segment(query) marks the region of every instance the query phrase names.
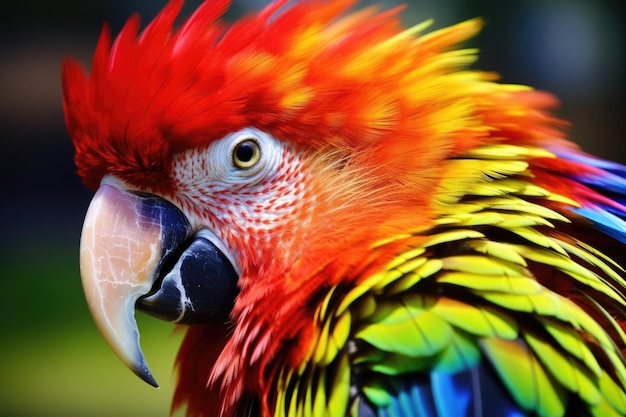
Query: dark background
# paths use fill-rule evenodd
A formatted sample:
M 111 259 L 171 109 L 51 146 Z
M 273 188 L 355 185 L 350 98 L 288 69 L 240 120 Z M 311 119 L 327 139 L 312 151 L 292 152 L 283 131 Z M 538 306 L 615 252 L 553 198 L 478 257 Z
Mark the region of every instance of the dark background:
M 101 1 L 55 0 L 24 0 L 3 3 L 0 22 L 0 176 L 2 196 L 0 206 L 0 308 L 3 330 L 0 345 L 0 416 L 166 416 L 172 388 L 171 369 L 181 334 L 171 334 L 172 325 L 139 316 L 145 355 L 163 389 L 157 391 L 140 381 L 115 358 L 95 329 L 83 299 L 78 270 L 78 245 L 81 223 L 92 193 L 84 188 L 74 173 L 73 150 L 64 128 L 61 103 L 60 60 L 70 54 L 88 65 L 103 21 L 109 21 L 116 33 L 130 14 L 138 10 L 146 23 L 165 4 L 165 0 Z M 446 1 L 411 1 L 405 13 L 406 24 L 415 24 L 434 16 L 438 28 L 473 16 L 484 16 L 489 24 L 473 44 L 482 48 L 479 68 L 498 71 L 506 82 L 528 84 L 557 93 L 563 103 L 557 114 L 572 121 L 571 137 L 589 151 L 625 163 L 624 138 L 624 86 L 625 64 L 624 8 L 622 0 Z M 239 0 L 226 17 L 232 19 L 244 9 L 260 7 L 263 1 Z M 199 1 L 189 1 L 183 11 L 188 14 Z

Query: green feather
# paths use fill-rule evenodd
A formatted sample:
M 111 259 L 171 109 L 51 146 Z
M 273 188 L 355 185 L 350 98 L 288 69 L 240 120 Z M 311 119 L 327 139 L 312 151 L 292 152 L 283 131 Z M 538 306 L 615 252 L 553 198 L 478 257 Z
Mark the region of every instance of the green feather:
M 617 274 L 617 271 L 622 272 L 626 272 L 626 270 L 609 257 L 594 248 L 579 240 L 575 240 L 577 246 L 570 245 L 571 248 L 578 252 L 578 248 L 581 247 L 580 252 L 589 254 L 603 260 L 608 269 L 605 272 L 613 277 L 615 275 L 620 276 L 619 282 L 626 283 L 626 281 L 622 279 L 620 275 Z M 609 263 L 611 266 L 607 267 Z M 596 262 L 591 262 L 594 264 Z
M 363 384 L 361 388 L 364 394 L 372 404 L 379 408 L 383 408 L 387 407 L 390 403 L 392 398 L 388 386 L 384 385 L 380 380 L 370 379 Z
M 524 333 L 524 339 L 537 356 L 543 365 L 544 369 L 550 372 L 552 376 L 570 391 L 578 393 L 582 399 L 591 404 L 597 403 L 600 398 L 600 393 L 596 386 L 596 380 L 592 373 L 587 370 L 571 359 L 565 352 L 555 349 L 553 345 L 547 341 L 538 337 L 531 333 Z
M 459 372 L 474 366 L 480 361 L 481 357 L 480 350 L 474 337 L 462 332 L 456 331 L 452 333 L 450 343 L 441 353 L 436 356 L 433 366 L 433 370 L 452 373 Z
M 622 287 L 626 287 L 626 280 L 618 273 L 615 271 L 625 272 L 624 269 L 617 265 L 609 258 L 595 251 L 591 252 L 589 247 L 584 250 L 573 245 L 571 245 L 565 242 L 560 242 L 566 251 L 580 258 L 591 265 L 599 268 L 602 272 L 613 280 L 617 284 Z M 606 279 L 602 279 L 602 282 L 609 287 L 614 288 L 614 284 Z M 622 297 L 616 301 L 623 300 Z
M 517 337 L 517 326 L 513 320 L 509 317 L 488 307 L 484 308 L 463 303 L 459 301 L 448 298 L 440 297 L 430 311 L 448 323 L 469 333 L 478 336 L 490 337 L 497 336 L 509 339 Z
M 326 390 L 325 383 L 326 379 L 324 374 L 324 377 L 316 378 L 317 386 L 309 387 L 306 392 L 307 401 L 305 402 L 308 404 L 303 410 L 303 417 L 324 417 L 326 409 Z M 322 372 L 327 373 L 328 369 L 324 367 Z M 340 391 L 339 386 L 336 390 Z
M 523 214 L 528 214 L 545 218 L 546 219 L 562 221 L 562 222 L 569 223 L 569 219 L 555 211 L 547 207 L 530 202 L 514 196 L 509 195 L 504 197 L 494 197 L 477 199 L 475 203 L 476 204 L 483 208 L 489 208 L 489 210 L 503 210 L 509 212 Z
M 554 319 L 542 317 L 535 318 L 540 321 L 543 327 L 555 340 L 562 348 L 579 360 L 598 378 L 601 373 L 601 368 L 592 352 L 581 337 L 581 335 L 568 326 L 564 326 L 562 322 L 559 322 Z
M 457 285 L 457 286 L 476 290 L 498 292 L 525 295 L 537 294 L 544 289 L 534 278 L 520 276 L 510 276 L 506 275 L 494 276 L 477 276 L 473 274 L 458 272 L 448 272 L 438 277 L 438 282 Z
M 426 260 L 425 258 L 419 258 L 408 262 L 399 266 L 397 271 L 401 274 L 401 278 L 393 282 L 387 283 L 385 286 L 383 281 L 377 283 L 372 289 L 383 291 L 388 295 L 393 295 L 404 290 L 408 290 L 414 286 L 420 281 L 435 274 L 440 271 L 443 265 L 441 260 L 435 259 Z
M 421 308 L 411 300 L 404 300 L 403 304 L 398 303 L 392 312 L 379 321 L 368 325 L 356 333 L 356 337 L 379 349 L 389 352 L 397 352 L 407 356 L 422 356 L 431 355 L 442 350 L 450 340 L 451 330 L 449 325 L 426 309 Z M 408 338 L 409 334 L 414 336 Z
M 316 347 L 313 356 L 312 360 L 317 363 L 324 363 L 323 359 L 326 355 L 329 347 L 329 337 L 328 335 L 331 322 L 327 320 L 319 332 L 318 337 L 316 341 Z
M 621 413 L 611 406 L 607 399 L 603 398 L 597 403 L 590 407 L 591 416 L 596 417 L 624 417 L 624 413 Z
M 483 351 L 492 364 L 511 394 L 522 408 L 528 411 L 535 412 L 543 417 L 559 417 L 563 415 L 565 409 L 566 393 L 544 369 L 532 352 L 520 341 L 510 341 L 494 338 L 480 339 L 480 345 Z
M 562 308 L 560 312 L 556 317 L 563 321 L 571 322 L 575 329 L 576 329 L 585 331 L 599 343 L 605 351 L 605 353 L 609 353 L 615 349 L 615 345 L 603 328 L 588 314 L 572 301 L 564 298 L 562 301 Z M 624 368 L 623 364 L 620 368 Z
M 415 259 L 421 256 L 427 250 L 422 247 L 418 247 L 409 250 L 399 255 L 395 258 L 387 265 L 385 269 L 387 271 L 396 269 L 399 265 L 403 264 L 412 259 Z
M 409 356 L 395 352 L 391 353 L 385 352 L 381 354 L 375 354 L 363 357 L 358 363 L 367 363 L 371 370 L 382 375 L 397 376 L 415 372 L 426 371 L 433 367 L 435 360 L 433 356 L 429 355 L 423 357 Z
M 340 356 L 337 362 L 334 366 L 334 374 L 329 383 L 332 388 L 330 392 L 325 412 L 320 416 L 341 416 L 348 407 L 351 382 L 351 376 L 349 359 L 347 354 L 345 354 Z M 320 386 L 320 390 L 323 391 L 328 388 L 325 386 Z M 320 409 L 323 407 L 320 404 Z
M 488 258 L 483 256 L 467 255 L 460 255 L 456 256 L 449 256 L 442 259 L 443 265 L 443 269 L 464 272 L 480 276 L 500 276 L 504 275 L 517 276 L 526 275 L 522 267 L 518 265 L 502 261 L 498 259 Z
M 544 248 L 552 249 L 553 251 L 566 257 L 568 256 L 564 249 L 560 246 L 558 242 L 554 239 L 533 228 L 525 227 L 519 227 L 517 228 L 507 229 L 534 244 Z M 539 251 L 540 250 L 533 247 L 530 251 L 531 252 Z M 521 255 L 524 256 L 529 253 L 525 253 Z M 549 262 L 548 265 L 552 265 Z
M 626 394 L 622 386 L 619 386 L 607 373 L 603 371 L 599 379 L 599 388 L 607 402 L 621 415 L 626 415 Z M 609 412 L 602 415 L 611 415 Z
M 491 302 L 509 310 L 528 313 L 532 313 L 552 315 L 556 315 L 560 312 L 562 307 L 561 303 L 562 299 L 557 295 L 547 290 L 531 295 L 520 295 L 513 293 L 495 293 L 483 291 L 475 293 L 478 295 Z
M 515 250 L 515 247 L 509 244 L 485 240 L 474 240 L 470 242 L 467 242 L 467 245 L 476 251 L 501 260 L 514 263 L 523 266 L 527 266 L 526 260 Z
M 606 284 L 598 275 L 581 265 L 573 261 L 569 256 L 565 256 L 549 251 L 536 248 L 531 249 L 519 245 L 519 253 L 526 258 L 543 264 L 550 265 L 574 278 L 580 282 L 589 286 L 603 293 L 626 306 L 626 300 L 611 287 Z
M 439 233 L 435 235 L 423 243 L 423 247 L 429 247 L 445 243 L 448 243 L 461 240 L 484 237 L 484 234 L 474 230 L 463 229 L 460 229 L 447 232 Z
M 337 354 L 346 344 L 350 334 L 352 323 L 350 314 L 348 312 L 342 315 L 335 321 L 329 341 L 329 347 L 333 347 L 328 350 L 323 363 L 328 364 L 333 360 Z

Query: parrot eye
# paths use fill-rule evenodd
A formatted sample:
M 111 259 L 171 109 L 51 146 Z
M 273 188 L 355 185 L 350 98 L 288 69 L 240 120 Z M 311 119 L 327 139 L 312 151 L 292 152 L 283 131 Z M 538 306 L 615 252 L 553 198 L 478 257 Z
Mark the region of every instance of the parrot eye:
M 219 182 L 225 185 L 252 185 L 262 180 L 277 169 L 283 155 L 281 143 L 273 137 L 259 130 L 252 128 L 245 128 L 214 141 L 205 148 L 196 148 L 188 150 L 175 160 L 174 170 L 177 164 L 181 174 L 180 181 L 192 181 L 196 184 L 203 179 Z
M 261 158 L 261 151 L 258 142 L 253 139 L 247 138 L 240 142 L 233 148 L 232 157 L 235 167 L 242 169 L 249 169 L 259 162 Z

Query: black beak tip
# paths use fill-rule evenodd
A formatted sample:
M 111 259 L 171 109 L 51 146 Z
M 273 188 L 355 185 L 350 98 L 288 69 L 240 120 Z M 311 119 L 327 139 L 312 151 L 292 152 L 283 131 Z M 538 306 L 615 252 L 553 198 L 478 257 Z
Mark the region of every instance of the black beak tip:
M 145 382 L 152 386 L 156 388 L 160 388 L 157 382 L 148 368 L 139 366 L 132 369 L 133 373 L 134 373 Z

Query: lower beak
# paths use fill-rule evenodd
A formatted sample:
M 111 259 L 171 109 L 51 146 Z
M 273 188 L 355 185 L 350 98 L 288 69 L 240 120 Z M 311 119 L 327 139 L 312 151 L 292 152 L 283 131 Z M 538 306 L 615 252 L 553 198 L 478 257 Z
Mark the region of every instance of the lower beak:
M 149 384 L 158 386 L 148 367 L 139 344 L 139 333 L 134 315 L 135 307 L 155 316 L 172 322 L 192 324 L 220 320 L 227 318 L 237 293 L 237 274 L 216 236 L 204 228 L 194 234 L 187 219 L 179 209 L 164 199 L 153 195 L 135 193 L 109 183 L 105 177 L 87 212 L 83 228 L 80 247 L 80 267 L 83 286 L 90 311 L 98 328 L 114 352 L 132 371 Z

